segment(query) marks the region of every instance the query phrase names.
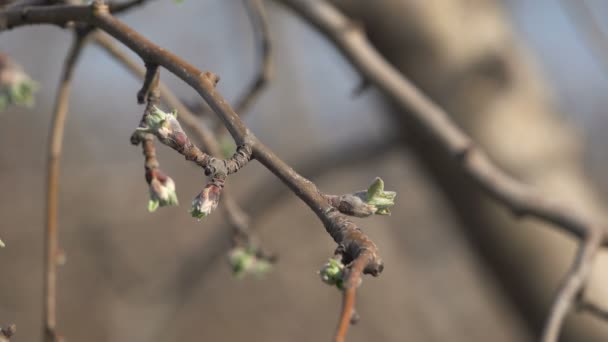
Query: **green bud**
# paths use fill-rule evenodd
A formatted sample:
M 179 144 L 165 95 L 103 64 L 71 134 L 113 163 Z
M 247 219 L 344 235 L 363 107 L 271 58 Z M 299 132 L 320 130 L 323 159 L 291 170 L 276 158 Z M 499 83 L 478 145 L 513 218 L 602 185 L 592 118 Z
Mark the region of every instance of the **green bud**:
M 366 203 L 371 205 L 376 209 L 375 214 L 380 215 L 390 215 L 390 207 L 394 206 L 395 203 L 394 200 L 397 194 L 393 191 L 384 191 L 384 182 L 380 177 L 376 177 L 369 187 L 366 194 Z
M 34 105 L 34 94 L 39 88 L 38 83 L 34 81 L 19 68 L 15 66 L 14 69 L 10 69 L 10 67 L 0 68 L 0 76 L 0 111 L 4 110 L 11 105 L 30 107 Z M 0 67 L 2 67 L 1 62 Z
M 329 285 L 339 287 L 337 288 L 342 289 L 343 278 L 344 274 L 344 264 L 340 261 L 334 258 L 330 258 L 327 263 L 323 266 L 319 272 L 320 277 L 323 282 Z
M 236 278 L 242 278 L 248 274 L 252 274 L 260 276 L 269 272 L 272 268 L 272 264 L 270 261 L 263 259 L 257 257 L 255 249 L 252 248 L 236 247 L 229 252 L 229 262 L 231 266 L 233 274 Z

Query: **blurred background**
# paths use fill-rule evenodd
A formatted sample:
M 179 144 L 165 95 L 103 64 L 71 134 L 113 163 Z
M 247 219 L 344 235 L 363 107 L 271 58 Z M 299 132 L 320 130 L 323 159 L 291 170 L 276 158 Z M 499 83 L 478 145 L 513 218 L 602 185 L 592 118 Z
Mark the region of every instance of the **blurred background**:
M 228 180 L 227 187 L 249 215 L 264 247 L 280 255 L 273 272 L 261 278 L 234 279 L 227 263 L 230 233 L 221 210 L 199 223 L 188 215 L 189 202 L 207 182 L 200 170 L 166 147 L 158 146 L 160 166 L 175 179 L 181 205 L 147 213 L 148 193 L 141 150 L 128 142 L 143 113 L 134 96 L 142 84 L 98 47 L 90 45 L 77 68 L 62 157 L 59 222 L 60 244 L 68 259 L 58 272 L 58 330 L 70 341 L 325 341 L 332 336 L 341 303 L 340 292 L 321 283 L 316 272 L 336 247 L 314 214 L 256 161 Z M 531 341 L 538 335 L 559 282 L 572 259 L 576 245 L 569 237 L 538 222 L 518 221 L 476 191 L 442 155 L 412 132 L 398 111 L 373 87 L 358 96 L 351 95 L 361 78 L 330 43 L 288 9 L 270 0 L 266 4 L 274 48 L 275 78 L 244 119 L 255 134 L 300 173 L 312 179 L 327 193 L 341 194 L 365 188 L 374 177 L 382 176 L 388 189 L 399 192 L 393 215 L 357 220 L 378 246 L 387 267 L 380 278 L 366 277 L 358 295 L 359 324 L 351 328 L 348 341 Z M 608 62 L 600 41 L 588 38 L 591 22 L 580 7 L 586 5 L 599 28 L 608 33 L 608 3 L 598 0 L 450 0 L 333 0 L 337 6 L 363 25 L 370 39 L 383 55 L 453 115 L 453 119 L 487 150 L 492 159 L 524 181 L 596 217 L 604 218 L 608 186 L 605 154 L 607 118 Z M 46 143 L 55 90 L 71 38 L 70 32 L 46 26 L 21 28 L 0 34 L 0 50 L 12 56 L 40 85 L 34 109 L 11 108 L 1 114 L 0 187 L 5 195 L 0 203 L 0 236 L 8 247 L 0 251 L 0 324 L 17 323 L 16 341 L 37 341 L 41 328 Z M 256 74 L 255 44 L 245 9 L 240 0 L 157 1 L 123 15 L 124 21 L 150 39 L 198 67 L 220 75 L 219 91 L 232 102 Z M 583 313 L 572 312 L 563 331 L 563 341 L 607 341 L 608 324 Z M 587 296 L 608 307 L 608 259 L 601 253 Z M 196 94 L 172 75 L 163 71 L 160 78 L 185 100 L 198 101 Z

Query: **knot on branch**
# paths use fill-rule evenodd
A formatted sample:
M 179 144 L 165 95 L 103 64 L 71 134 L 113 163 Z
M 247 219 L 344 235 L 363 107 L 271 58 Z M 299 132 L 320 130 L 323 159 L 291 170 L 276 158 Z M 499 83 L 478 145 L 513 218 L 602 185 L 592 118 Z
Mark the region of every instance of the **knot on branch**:
M 202 73 L 201 72 L 200 76 L 202 80 L 210 82 L 213 86 L 214 88 L 219 83 L 220 79 L 220 77 L 212 72 L 206 71 Z
M 335 210 L 326 211 L 326 219 L 325 226 L 327 231 L 338 245 L 335 254 L 341 256 L 343 264 L 349 264 L 357 260 L 361 263 L 363 273 L 377 276 L 382 272 L 384 267 L 381 258 L 379 257 L 377 247 L 357 225 Z

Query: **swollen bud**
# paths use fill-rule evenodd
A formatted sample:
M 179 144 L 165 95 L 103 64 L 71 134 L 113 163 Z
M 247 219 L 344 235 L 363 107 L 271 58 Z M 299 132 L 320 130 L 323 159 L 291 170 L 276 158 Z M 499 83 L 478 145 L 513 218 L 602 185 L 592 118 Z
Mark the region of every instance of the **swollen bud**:
M 191 215 L 197 219 L 201 219 L 209 215 L 214 210 L 217 208 L 221 195 L 222 188 L 214 183 L 209 183 L 194 199 L 192 202 L 192 207 L 190 211 Z
M 342 289 L 343 282 L 344 270 L 345 266 L 342 262 L 334 258 L 330 258 L 327 263 L 323 266 L 319 272 L 320 277 L 323 282 L 329 285 L 339 287 L 337 288 Z
M 178 201 L 176 193 L 175 184 L 173 180 L 158 169 L 154 169 L 150 170 L 146 170 L 146 176 L 149 186 L 150 199 L 148 205 L 148 210 L 153 213 L 158 207 L 178 205 Z
M 397 194 L 393 191 L 384 191 L 384 182 L 380 177 L 376 177 L 369 187 L 366 193 L 365 202 L 373 207 L 376 215 L 390 215 L 390 210 L 388 209 L 395 204 L 394 200 Z
M 147 133 L 155 134 L 160 140 L 168 139 L 173 134 L 177 132 L 184 132 L 177 120 L 177 112 L 166 113 L 154 105 L 152 109 L 144 118 L 144 127 L 140 127 L 136 129 L 135 134 L 142 136 Z

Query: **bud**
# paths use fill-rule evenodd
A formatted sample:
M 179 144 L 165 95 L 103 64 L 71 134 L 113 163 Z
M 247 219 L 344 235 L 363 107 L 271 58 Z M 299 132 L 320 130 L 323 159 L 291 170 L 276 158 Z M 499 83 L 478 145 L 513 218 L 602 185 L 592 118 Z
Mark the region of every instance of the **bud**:
M 176 193 L 175 184 L 173 180 L 158 169 L 146 170 L 146 176 L 149 186 L 150 199 L 148 205 L 148 210 L 153 213 L 158 207 L 178 205 L 178 201 Z
M 332 258 L 330 258 L 327 263 L 323 266 L 319 272 L 318 272 L 320 276 L 322 281 L 327 284 L 332 286 L 336 286 L 340 289 L 342 289 L 344 272 L 345 265 L 339 260 Z
M 192 203 L 192 207 L 190 211 L 191 215 L 196 218 L 201 219 L 209 215 L 218 205 L 220 199 L 221 193 L 222 188 L 214 183 L 209 183 L 194 199 Z
M 372 206 L 375 210 L 375 214 L 380 215 L 390 215 L 390 210 L 388 209 L 395 204 L 394 200 L 397 194 L 393 191 L 384 191 L 384 183 L 381 178 L 377 177 L 371 184 L 368 189 L 365 198 L 365 202 Z
M 2 248 L 6 247 L 6 246 L 2 240 L 0 238 L 0 248 Z
M 166 113 L 154 105 L 152 109 L 145 117 L 144 122 L 145 127 L 141 127 L 137 128 L 135 134 L 142 135 L 146 133 L 150 133 L 156 135 L 159 139 L 164 140 L 176 132 L 184 132 L 177 120 L 177 112 Z
M 34 94 L 38 88 L 38 84 L 29 77 L 18 64 L 10 60 L 8 56 L 4 54 L 0 54 L 0 112 L 11 105 L 17 105 L 31 107 L 34 103 Z
M 230 251 L 228 256 L 234 277 L 241 278 L 248 274 L 253 274 L 259 276 L 269 272 L 272 267 L 271 261 L 258 257 L 254 248 L 235 247 Z

